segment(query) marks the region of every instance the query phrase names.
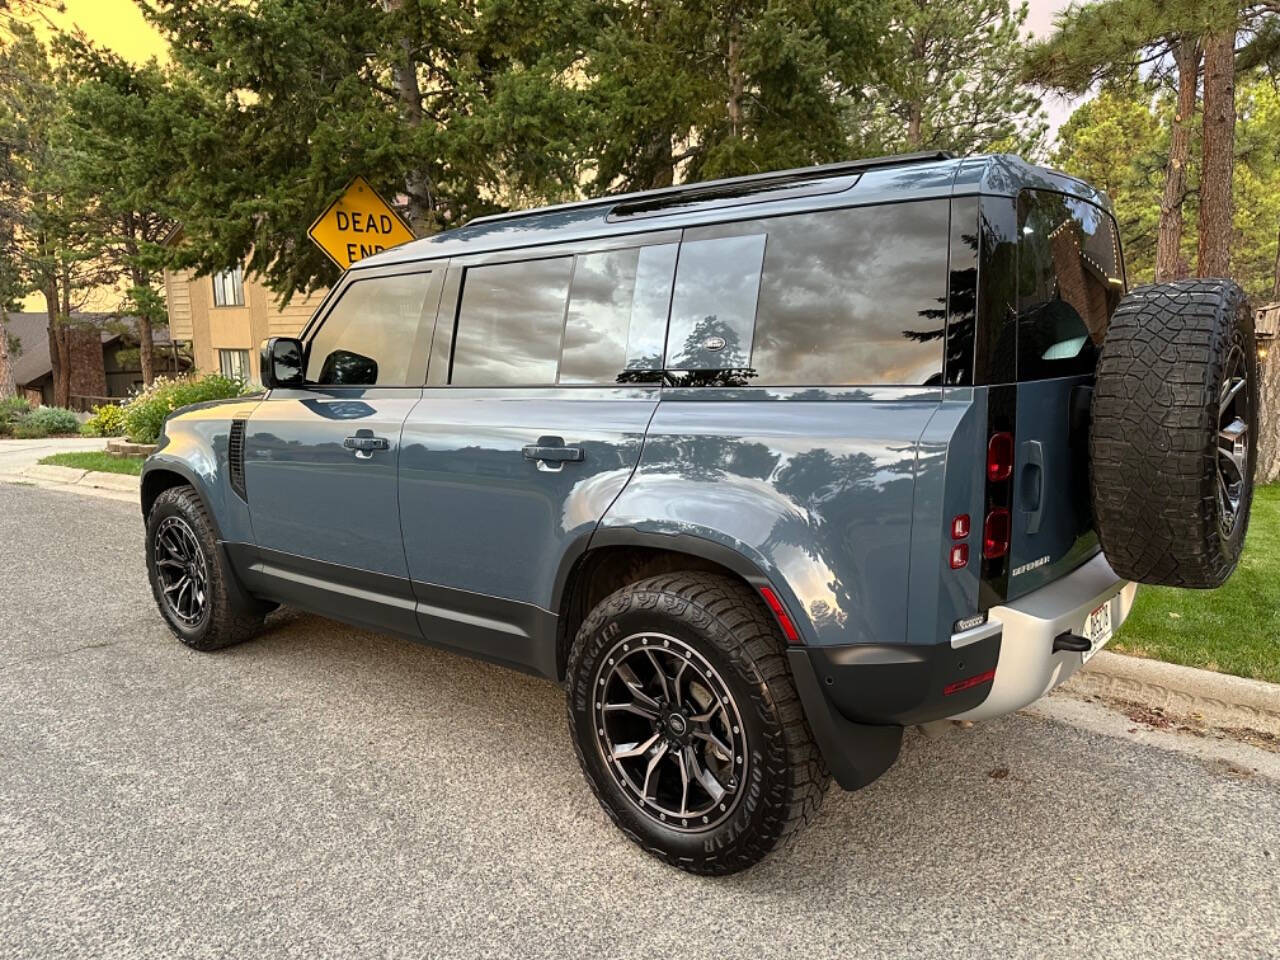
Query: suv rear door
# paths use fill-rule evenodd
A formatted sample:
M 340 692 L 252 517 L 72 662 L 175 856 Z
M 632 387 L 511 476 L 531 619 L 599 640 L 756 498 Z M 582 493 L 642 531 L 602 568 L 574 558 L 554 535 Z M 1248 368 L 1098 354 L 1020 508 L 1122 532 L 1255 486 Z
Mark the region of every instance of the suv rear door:
M 428 372 L 428 387 L 404 424 L 399 490 L 407 562 L 425 638 L 550 674 L 555 673 L 552 600 L 562 559 L 583 549 L 601 516 L 632 474 L 659 396 L 662 358 L 679 232 L 667 231 L 640 236 L 451 260 Z
M 1123 267 L 1115 225 L 1109 213 L 1086 201 L 1046 190 L 1023 190 L 1017 199 L 1017 385 L 1008 599 L 1023 595 L 1069 572 L 1098 550 L 1091 509 L 1087 442 L 1089 399 L 1098 357 L 1111 315 L 1125 291 Z

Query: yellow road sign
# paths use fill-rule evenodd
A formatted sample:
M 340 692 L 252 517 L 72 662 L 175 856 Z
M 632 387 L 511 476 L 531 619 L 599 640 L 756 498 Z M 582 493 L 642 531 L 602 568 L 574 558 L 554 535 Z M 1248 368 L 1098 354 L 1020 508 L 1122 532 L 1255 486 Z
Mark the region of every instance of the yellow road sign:
M 356 177 L 341 196 L 315 220 L 308 231 L 309 237 L 344 271 L 357 261 L 415 238 L 411 230 L 390 205 L 385 202 L 362 177 Z

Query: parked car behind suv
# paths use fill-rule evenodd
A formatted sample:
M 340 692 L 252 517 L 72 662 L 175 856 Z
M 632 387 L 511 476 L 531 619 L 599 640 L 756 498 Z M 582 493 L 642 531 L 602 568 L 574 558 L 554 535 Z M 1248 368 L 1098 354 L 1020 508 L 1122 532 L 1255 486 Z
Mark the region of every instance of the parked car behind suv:
M 676 187 L 482 219 L 364 260 L 344 274 L 298 339 L 272 338 L 262 350 L 263 395 L 188 408 L 171 417 L 141 479 L 148 568 L 162 616 L 185 645 L 208 651 L 250 638 L 279 602 L 488 659 L 565 683 L 570 731 L 588 782 L 608 815 L 639 845 L 685 870 L 719 875 L 748 867 L 816 814 L 830 779 L 849 790 L 871 783 L 895 761 L 905 725 L 997 716 L 1029 704 L 1078 670 L 1128 616 L 1138 581 L 1212 588 L 1235 568 L 1248 522 L 1255 455 L 1256 351 L 1245 298 L 1229 280 L 1189 281 L 1127 292 L 1119 240 L 1106 198 L 1082 182 L 1003 156 L 958 159 L 927 153 Z

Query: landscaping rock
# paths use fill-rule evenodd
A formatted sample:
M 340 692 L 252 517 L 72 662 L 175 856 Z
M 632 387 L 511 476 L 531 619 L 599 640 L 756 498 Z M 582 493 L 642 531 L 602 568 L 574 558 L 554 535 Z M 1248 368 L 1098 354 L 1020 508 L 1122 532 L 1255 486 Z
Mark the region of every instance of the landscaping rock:
M 138 456 L 146 457 L 155 452 L 157 445 L 133 443 L 123 438 L 114 438 L 107 441 L 107 452 L 115 456 L 123 457 Z

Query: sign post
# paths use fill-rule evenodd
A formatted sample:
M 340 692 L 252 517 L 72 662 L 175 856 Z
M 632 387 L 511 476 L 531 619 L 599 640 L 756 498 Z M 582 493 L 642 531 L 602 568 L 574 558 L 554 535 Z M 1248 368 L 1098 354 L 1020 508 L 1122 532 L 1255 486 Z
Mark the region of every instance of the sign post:
M 342 195 L 315 220 L 308 231 L 308 235 L 339 268 L 345 270 L 357 261 L 415 238 L 411 230 L 390 205 L 385 202 L 362 177 L 356 176 Z

